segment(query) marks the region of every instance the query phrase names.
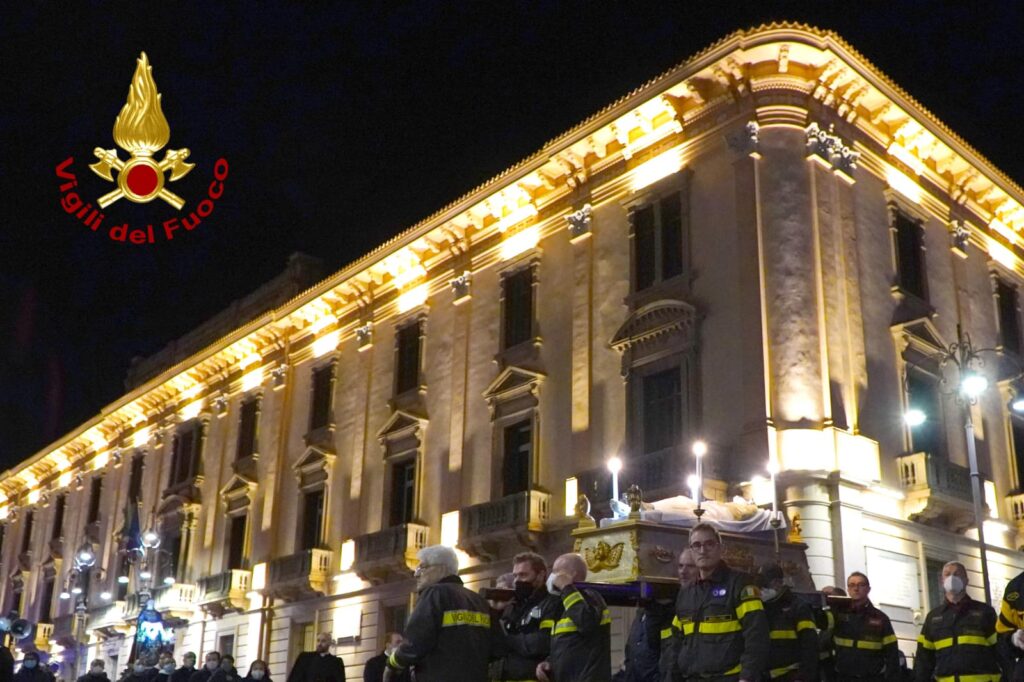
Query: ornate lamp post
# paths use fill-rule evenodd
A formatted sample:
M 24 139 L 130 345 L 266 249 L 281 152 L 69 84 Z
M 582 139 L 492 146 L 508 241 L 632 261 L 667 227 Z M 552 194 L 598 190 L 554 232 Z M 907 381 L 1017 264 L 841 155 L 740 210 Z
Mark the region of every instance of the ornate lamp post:
M 60 595 L 60 599 L 68 599 L 75 596 L 75 604 L 72 634 L 77 644 L 76 659 L 76 677 L 82 673 L 87 643 L 86 628 L 87 603 L 88 595 L 83 583 L 95 567 L 97 559 L 96 551 L 92 542 L 86 537 L 75 553 L 73 559 L 73 567 L 68 576 L 67 586 Z

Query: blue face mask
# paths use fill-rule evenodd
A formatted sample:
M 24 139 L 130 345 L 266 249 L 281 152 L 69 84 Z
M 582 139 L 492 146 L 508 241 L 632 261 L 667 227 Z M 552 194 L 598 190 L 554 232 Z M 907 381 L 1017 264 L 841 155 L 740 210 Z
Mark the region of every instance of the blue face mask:
M 37 661 L 33 659 L 26 659 L 23 663 L 24 668 L 32 669 L 36 667 Z

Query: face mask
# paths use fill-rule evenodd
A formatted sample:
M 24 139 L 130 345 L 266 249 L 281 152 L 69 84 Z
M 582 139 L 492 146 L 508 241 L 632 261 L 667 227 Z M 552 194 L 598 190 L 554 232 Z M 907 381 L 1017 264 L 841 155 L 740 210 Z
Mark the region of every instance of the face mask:
M 175 667 L 173 663 L 169 664 L 167 664 L 163 666 L 163 670 L 168 673 L 173 673 L 175 669 Z
M 95 667 L 90 669 L 90 674 L 95 675 L 100 675 L 104 673 L 104 668 Z
M 943 582 L 943 587 L 946 592 L 954 594 L 959 594 L 964 591 L 965 585 L 963 580 L 959 577 L 955 575 L 950 575 L 945 578 Z
M 141 673 L 145 671 L 145 666 L 142 664 L 135 664 L 134 667 L 134 671 L 137 673 Z
M 212 672 L 216 670 L 219 666 L 219 662 L 213 661 L 208 661 L 205 665 L 208 670 Z
M 252 679 L 259 680 L 263 678 L 266 672 L 262 670 L 253 670 L 251 673 Z
M 37 661 L 32 659 L 26 659 L 23 663 L 23 667 L 30 669 L 36 668 Z
M 762 601 L 769 601 L 775 598 L 779 594 L 776 590 L 772 588 L 763 588 L 761 591 L 761 595 Z
M 560 589 L 555 587 L 554 582 L 556 574 L 552 573 L 547 577 L 546 586 L 549 593 L 556 596 L 561 593 Z
M 519 601 L 525 601 L 533 594 L 534 588 L 531 583 L 523 581 L 516 581 L 514 584 L 515 598 Z

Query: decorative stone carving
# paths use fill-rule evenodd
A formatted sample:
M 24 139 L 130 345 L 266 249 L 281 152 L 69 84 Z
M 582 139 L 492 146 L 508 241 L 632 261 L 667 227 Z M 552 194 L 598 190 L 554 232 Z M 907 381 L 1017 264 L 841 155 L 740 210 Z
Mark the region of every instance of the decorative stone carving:
M 737 132 L 727 136 L 726 140 L 730 148 L 736 153 L 749 156 L 753 158 L 760 158 L 759 143 L 759 124 L 752 120 L 745 125 L 743 132 Z
M 808 157 L 818 157 L 835 171 L 841 173 L 847 177 L 852 178 L 852 173 L 856 169 L 860 154 L 844 143 L 840 137 L 834 134 L 834 125 L 830 125 L 828 131 L 823 130 L 816 122 L 811 122 L 806 129 Z
M 566 216 L 567 227 L 570 233 L 571 239 L 577 239 L 589 233 L 590 231 L 592 212 L 592 207 L 588 202 L 580 209 Z
M 287 373 L 287 365 L 281 364 L 270 371 L 273 388 L 279 388 L 284 385 Z
M 226 413 L 228 405 L 228 399 L 224 396 L 218 396 L 212 400 L 212 405 L 214 412 L 218 415 L 222 415 Z
M 372 322 L 366 322 L 365 324 L 355 329 L 359 350 L 364 350 L 372 345 Z
M 951 220 L 949 226 L 951 241 L 951 249 L 959 256 L 965 259 L 968 255 L 967 249 L 970 233 L 966 223 L 962 220 Z
M 458 302 L 470 296 L 471 274 L 469 271 L 465 271 L 460 275 L 450 280 L 449 283 L 454 296 L 454 300 Z

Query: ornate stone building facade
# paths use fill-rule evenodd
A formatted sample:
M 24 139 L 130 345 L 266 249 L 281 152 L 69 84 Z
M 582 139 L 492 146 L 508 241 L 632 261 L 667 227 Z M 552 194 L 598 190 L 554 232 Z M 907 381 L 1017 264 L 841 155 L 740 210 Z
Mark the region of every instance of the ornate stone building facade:
M 723 499 L 744 490 L 757 496 L 770 461 L 779 465 L 779 492 L 789 525 L 805 544 L 817 586 L 840 583 L 852 569 L 885 576 L 872 594 L 892 617 L 908 654 L 923 613 L 937 597 L 936 566 L 959 557 L 981 586 L 961 407 L 945 390 L 949 370 L 932 359 L 965 329 L 977 346 L 999 349 L 982 370 L 992 385 L 970 409 L 985 491 L 992 595 L 1024 566 L 1016 548 L 1024 542 L 1024 424 L 1012 410 L 1021 337 L 1019 316 L 1024 192 L 838 37 L 805 26 L 773 25 L 729 36 L 550 142 L 538 152 L 356 262 L 287 300 L 264 306 L 194 351 L 136 371 L 134 388 L 90 421 L 2 476 L 2 603 L 39 622 L 34 644 L 70 662 L 82 641 L 89 654 L 125 663 L 138 611 L 141 566 L 124 563 L 116 538 L 132 508 L 162 537 L 151 571 L 156 607 L 176 630 L 176 651 L 232 650 L 243 667 L 259 656 L 278 677 L 317 630 L 331 630 L 354 673 L 408 613 L 415 551 L 441 541 L 462 548 L 467 582 L 478 588 L 508 569 L 512 554 L 528 546 L 550 555 L 567 549 L 576 494 L 608 499 L 607 457 L 623 457 L 623 484 L 637 482 L 650 500 L 683 493 L 695 438 L 708 441 L 706 496 Z M 84 627 L 75 629 L 74 599 L 58 599 L 82 543 L 98 555 L 83 593 Z

